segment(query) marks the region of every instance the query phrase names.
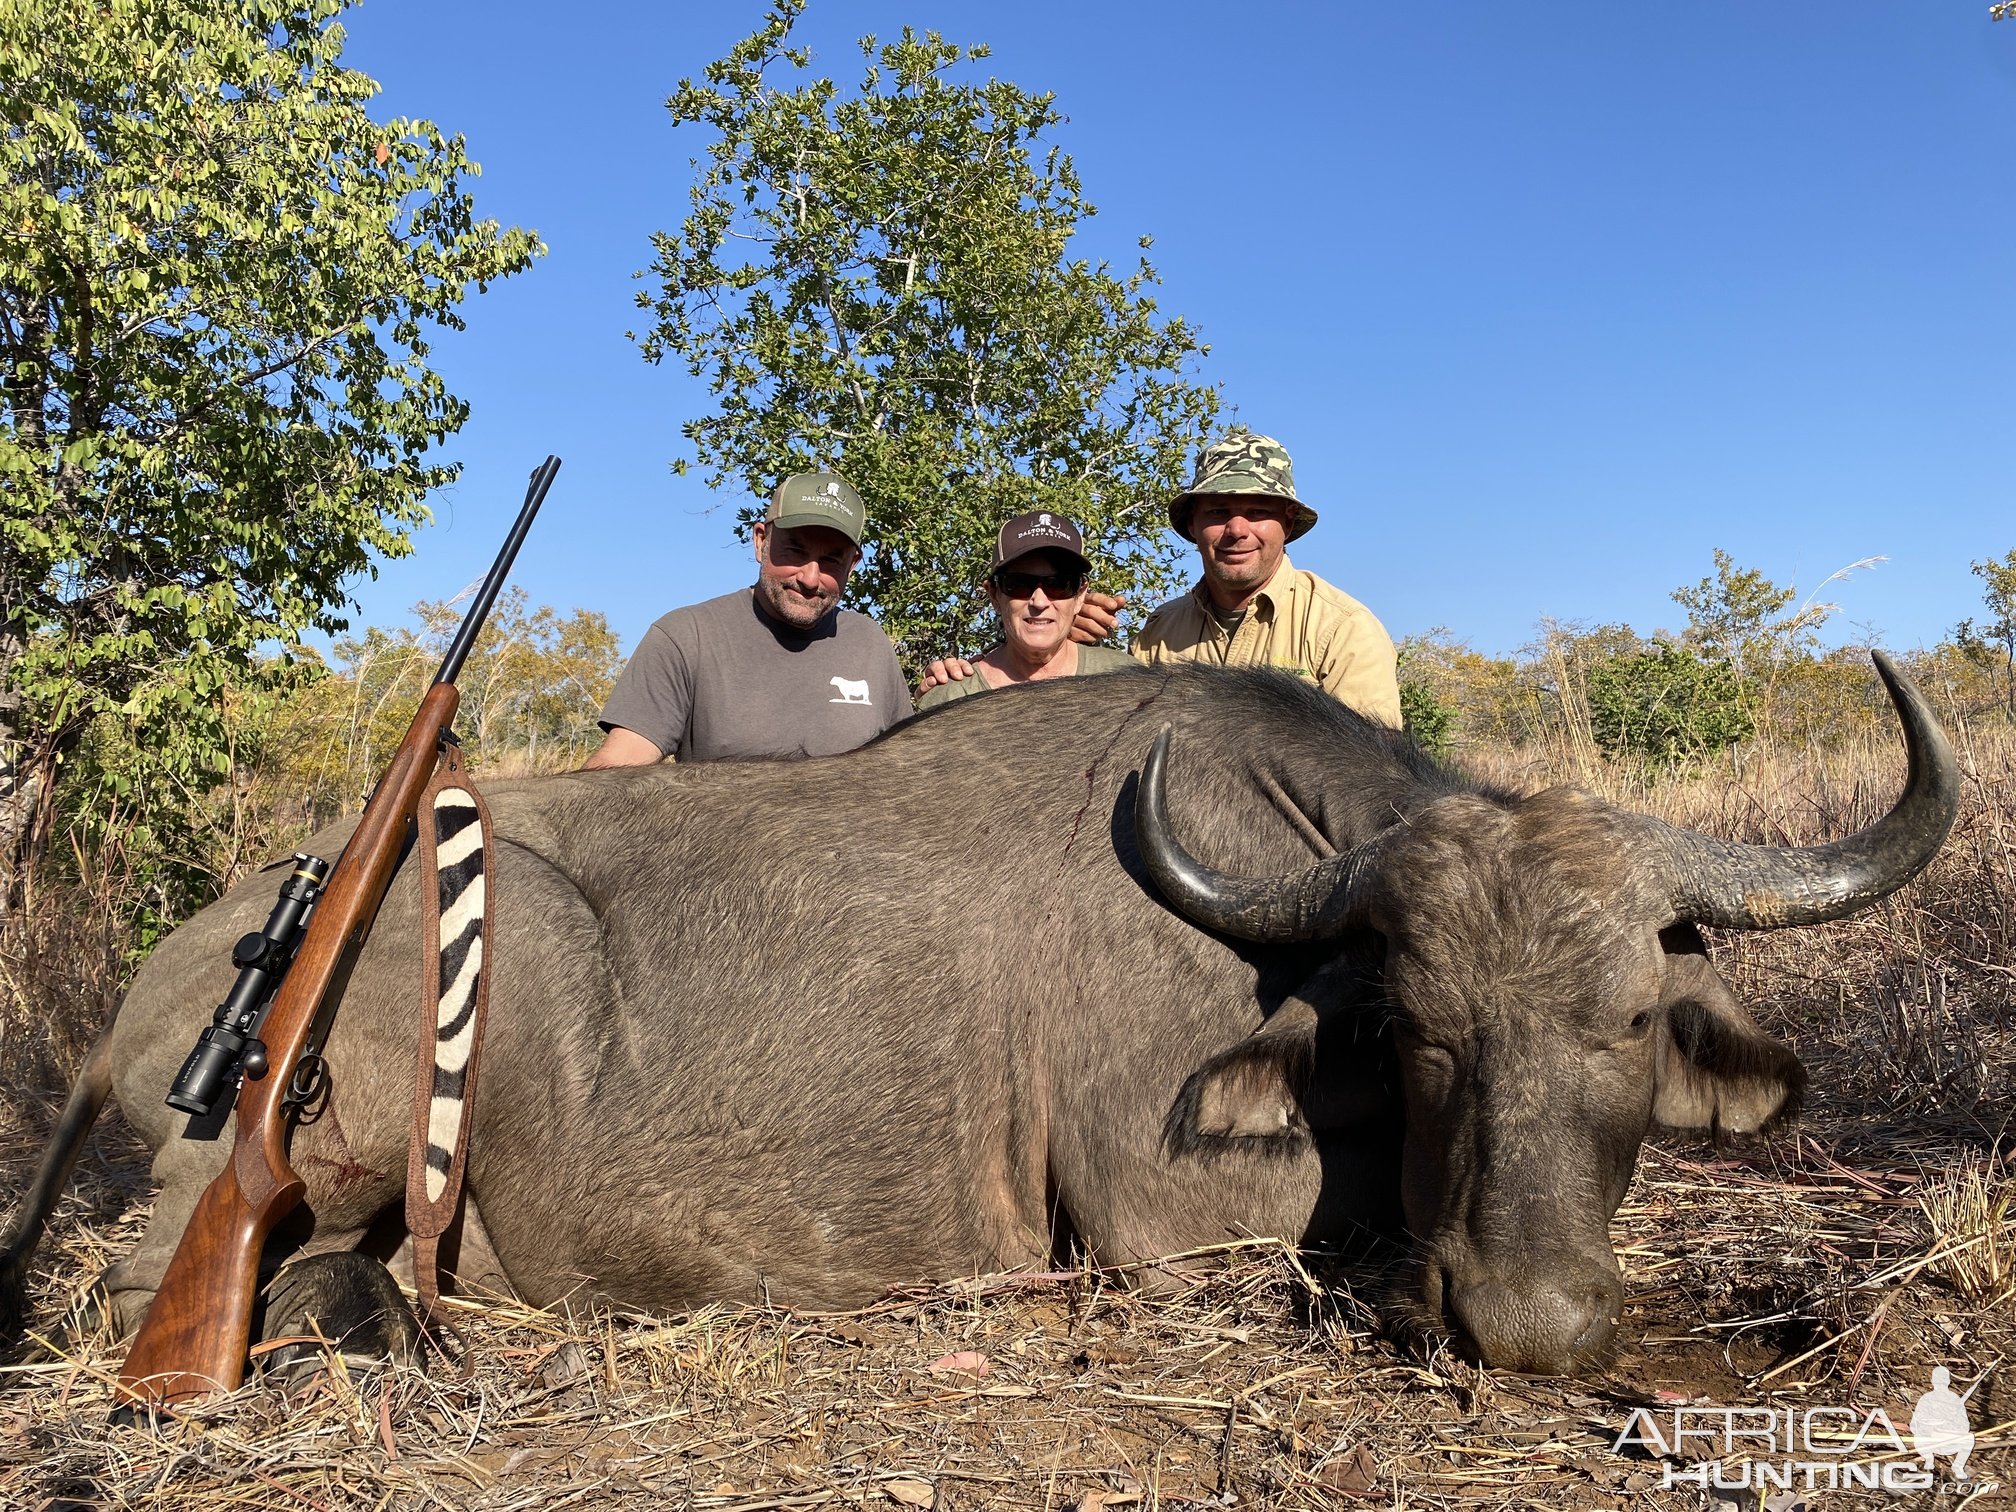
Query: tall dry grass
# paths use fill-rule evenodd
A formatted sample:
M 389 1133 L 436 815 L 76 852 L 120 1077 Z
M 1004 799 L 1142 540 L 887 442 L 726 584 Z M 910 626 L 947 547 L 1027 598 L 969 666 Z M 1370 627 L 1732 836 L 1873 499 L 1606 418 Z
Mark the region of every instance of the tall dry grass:
M 0 1136 L 14 1131 L 24 1119 L 34 1121 L 64 1093 L 85 1052 L 109 1016 L 130 973 L 129 924 L 136 884 L 125 855 L 116 847 L 104 853 L 78 853 L 75 873 L 51 877 L 30 890 L 23 915 L 0 941 Z

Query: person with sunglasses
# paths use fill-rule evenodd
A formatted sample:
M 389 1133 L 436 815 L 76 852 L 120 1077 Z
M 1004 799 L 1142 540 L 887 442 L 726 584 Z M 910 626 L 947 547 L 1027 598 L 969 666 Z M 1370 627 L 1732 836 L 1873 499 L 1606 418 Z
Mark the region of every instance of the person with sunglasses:
M 959 698 L 1023 682 L 1107 672 L 1134 665 L 1130 656 L 1106 646 L 1081 644 L 1071 639 L 1072 623 L 1085 604 L 1090 570 L 1078 525 L 1063 515 L 1036 510 L 1012 518 L 999 529 L 985 589 L 1001 627 L 1002 641 L 970 664 L 970 675 L 934 686 L 918 700 L 919 711 Z

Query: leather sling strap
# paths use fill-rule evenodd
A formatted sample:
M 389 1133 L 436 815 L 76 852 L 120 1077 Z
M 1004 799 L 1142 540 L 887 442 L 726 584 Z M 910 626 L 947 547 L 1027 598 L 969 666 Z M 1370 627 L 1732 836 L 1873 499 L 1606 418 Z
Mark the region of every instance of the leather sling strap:
M 458 747 L 449 743 L 421 802 L 418 821 L 424 930 L 420 1040 L 406 1199 L 406 1222 L 413 1241 L 415 1279 L 422 1323 L 433 1333 L 440 1294 L 439 1240 L 457 1217 L 467 1157 L 467 1142 L 493 964 L 494 858 L 489 811 L 464 769 Z

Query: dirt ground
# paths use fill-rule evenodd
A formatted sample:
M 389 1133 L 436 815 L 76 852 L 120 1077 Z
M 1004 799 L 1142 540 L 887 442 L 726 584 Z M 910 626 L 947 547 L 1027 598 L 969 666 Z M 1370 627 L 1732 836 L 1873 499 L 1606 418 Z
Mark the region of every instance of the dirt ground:
M 1613 1230 L 1630 1290 L 1621 1357 L 1600 1380 L 1526 1379 L 1398 1349 L 1359 1300 L 1377 1281 L 1257 1240 L 1196 1258 L 1188 1290 L 1150 1299 L 1091 1272 L 984 1278 L 909 1291 L 847 1316 L 720 1308 L 673 1321 L 543 1315 L 500 1302 L 457 1303 L 475 1369 L 355 1368 L 333 1357 L 152 1430 L 107 1426 L 118 1349 L 98 1331 L 65 1338 L 64 1310 L 78 1287 L 128 1243 L 146 1216 L 145 1154 L 115 1120 L 102 1127 L 38 1270 L 37 1332 L 6 1367 L 0 1505 L 29 1510 L 77 1507 L 428 1508 L 692 1507 L 738 1512 L 821 1506 L 1068 1509 L 1218 1507 L 1794 1508 L 1996 1506 L 2016 1465 L 2016 1383 L 2002 1373 L 2016 1346 L 2010 1293 L 1970 1301 L 1945 1273 L 1919 1194 L 1974 1157 L 1979 1132 L 1844 1121 L 1824 1101 L 1796 1130 L 1733 1148 L 1655 1137 Z M 1697 1456 L 1656 1453 L 1673 1428 L 1719 1432 L 1711 1407 L 1776 1408 L 1774 1449 L 1785 1444 L 1784 1409 L 1842 1408 L 1794 1443 L 1795 1481 L 1808 1462 L 1911 1469 L 1909 1414 L 1940 1363 L 1965 1391 L 1976 1444 L 1967 1485 L 1926 1490 L 1707 1491 L 1686 1478 Z M 27 1139 L 6 1150 L 9 1171 L 26 1172 Z

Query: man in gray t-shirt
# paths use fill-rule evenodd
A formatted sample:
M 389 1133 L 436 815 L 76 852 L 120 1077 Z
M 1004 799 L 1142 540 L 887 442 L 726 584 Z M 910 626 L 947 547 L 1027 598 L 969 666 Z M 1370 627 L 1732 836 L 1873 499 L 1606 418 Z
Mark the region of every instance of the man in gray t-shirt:
M 765 518 L 751 527 L 759 575 L 754 587 L 671 612 L 653 624 L 622 674 L 601 715 L 607 738 L 585 767 L 651 764 L 669 754 L 687 762 L 763 756 L 815 756 L 852 750 L 913 711 L 892 646 L 869 617 L 838 608 L 839 597 L 856 562 L 865 512 L 857 492 L 831 473 L 788 477 L 773 494 Z

